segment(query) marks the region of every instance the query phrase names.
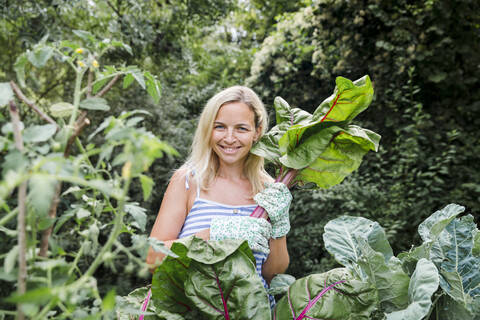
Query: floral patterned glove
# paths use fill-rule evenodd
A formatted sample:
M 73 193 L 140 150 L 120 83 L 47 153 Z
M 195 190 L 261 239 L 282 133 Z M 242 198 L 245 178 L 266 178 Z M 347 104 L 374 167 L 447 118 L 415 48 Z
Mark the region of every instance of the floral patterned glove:
M 267 254 L 270 252 L 269 247 L 269 240 L 272 236 L 272 228 L 269 222 L 264 219 L 259 219 L 247 216 L 235 216 L 231 217 L 216 217 L 211 220 L 210 233 L 210 239 L 213 240 L 238 239 L 243 240 L 247 240 L 250 247 L 253 251 L 258 251 Z
M 258 205 L 264 208 L 268 213 L 272 226 L 272 232 L 273 238 L 279 238 L 284 236 L 290 231 L 289 210 L 290 204 L 292 200 L 292 196 L 288 188 L 285 184 L 278 182 L 275 183 L 265 184 L 265 189 L 261 192 L 255 195 L 254 198 Z

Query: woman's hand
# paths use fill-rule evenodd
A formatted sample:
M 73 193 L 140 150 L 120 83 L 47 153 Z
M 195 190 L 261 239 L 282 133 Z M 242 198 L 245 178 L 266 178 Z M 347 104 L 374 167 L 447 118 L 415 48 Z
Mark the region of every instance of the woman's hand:
M 269 222 L 264 219 L 259 219 L 246 216 L 234 216 L 230 217 L 221 217 L 213 218 L 211 222 L 210 235 L 210 240 L 219 240 L 232 239 L 247 240 L 249 245 L 252 250 L 262 252 L 267 254 L 270 252 L 269 247 L 269 240 L 272 235 L 272 228 Z
M 266 188 L 261 192 L 255 195 L 254 198 L 258 205 L 264 208 L 267 212 L 272 224 L 272 234 L 274 239 L 280 238 L 286 235 L 290 229 L 289 212 L 289 208 L 292 200 L 292 196 L 288 188 L 285 184 L 278 182 L 274 183 L 266 184 Z

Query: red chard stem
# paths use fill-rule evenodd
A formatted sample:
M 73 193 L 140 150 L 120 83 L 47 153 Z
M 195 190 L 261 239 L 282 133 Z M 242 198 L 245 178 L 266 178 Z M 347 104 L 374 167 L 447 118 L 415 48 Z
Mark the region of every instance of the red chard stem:
M 288 169 L 287 173 L 282 177 L 282 172 L 283 167 L 281 167 L 279 174 L 275 181 L 276 182 L 281 182 L 288 186 L 289 188 L 293 185 L 292 181 L 293 182 L 298 173 L 298 170 L 294 169 Z M 266 213 L 265 209 L 259 206 L 257 206 L 251 214 L 250 217 L 259 218 L 263 218 L 267 219 L 268 218 L 268 214 Z

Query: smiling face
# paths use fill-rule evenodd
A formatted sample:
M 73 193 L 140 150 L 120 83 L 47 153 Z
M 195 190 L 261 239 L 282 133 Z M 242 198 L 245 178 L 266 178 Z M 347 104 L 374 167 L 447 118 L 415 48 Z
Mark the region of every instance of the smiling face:
M 232 102 L 224 105 L 220 108 L 215 119 L 210 142 L 213 150 L 217 155 L 221 165 L 232 165 L 239 164 L 243 165 L 255 140 L 257 139 L 261 128 L 255 128 L 255 120 L 254 113 L 249 106 L 242 102 Z

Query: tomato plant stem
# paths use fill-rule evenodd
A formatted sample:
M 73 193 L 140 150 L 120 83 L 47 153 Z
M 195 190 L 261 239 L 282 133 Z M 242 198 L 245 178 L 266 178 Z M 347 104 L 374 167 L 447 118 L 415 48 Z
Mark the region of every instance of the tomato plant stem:
M 17 220 L 19 256 L 19 268 L 17 286 L 17 290 L 19 295 L 25 294 L 26 290 L 27 269 L 26 254 L 26 208 L 27 186 L 27 181 L 23 181 L 19 187 L 18 194 L 18 213 Z M 14 134 L 15 145 L 18 151 L 22 152 L 24 148 L 20 125 L 20 120 L 18 110 L 13 100 L 10 103 L 10 112 Z M 19 304 L 17 304 L 17 319 L 22 320 L 26 317 L 25 316 Z

